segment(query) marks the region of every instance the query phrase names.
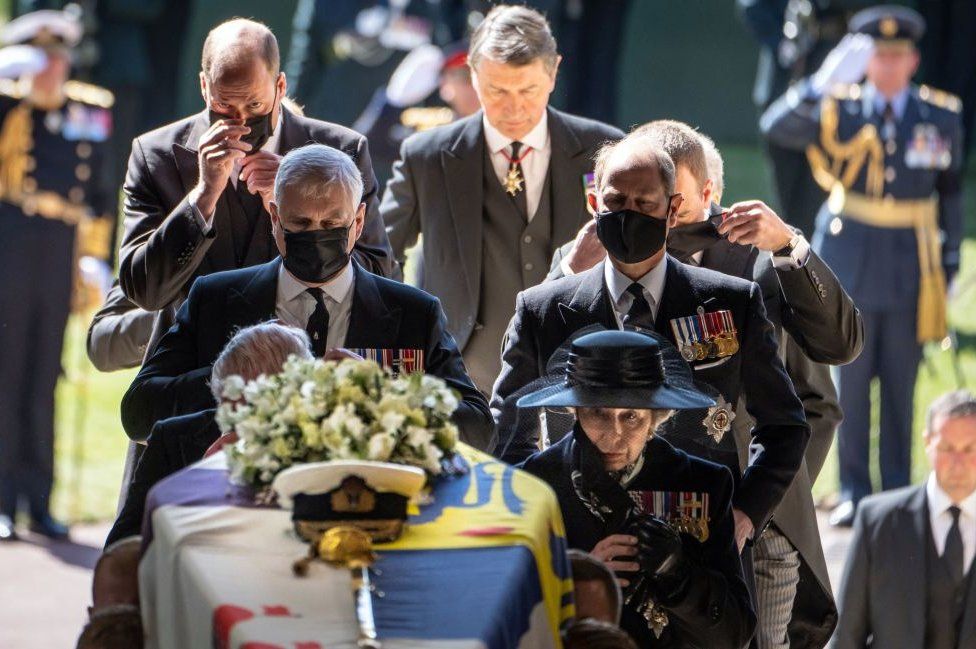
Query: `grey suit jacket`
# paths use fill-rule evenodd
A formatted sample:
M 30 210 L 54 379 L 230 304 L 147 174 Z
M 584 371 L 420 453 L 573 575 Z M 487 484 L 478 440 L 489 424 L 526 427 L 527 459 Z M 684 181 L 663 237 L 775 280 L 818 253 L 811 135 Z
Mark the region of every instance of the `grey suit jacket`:
M 926 546 L 930 530 L 927 501 L 924 484 L 867 497 L 859 503 L 852 540 L 839 594 L 840 619 L 831 645 L 832 649 L 860 649 L 867 647 L 909 649 L 924 649 L 926 608 Z M 976 647 L 976 579 L 971 579 L 961 626 L 958 647 Z
M 87 353 L 91 362 L 99 371 L 108 372 L 140 366 L 143 361 L 153 328 L 155 313 L 141 309 L 125 296 L 116 279 L 107 295 L 105 301 L 93 318 L 88 330 L 87 339 Z
M 423 267 L 419 274 L 418 286 L 440 299 L 448 318 L 448 328 L 462 351 L 477 323 L 482 277 L 483 166 L 485 158 L 482 112 L 454 123 L 413 135 L 404 142 L 380 207 L 395 256 L 402 264 L 405 252 L 423 233 Z M 548 120 L 552 148 L 550 170 L 553 193 L 552 245 L 571 239 L 589 216 L 585 202 L 583 176 L 593 170 L 593 155 L 603 142 L 622 137 L 622 132 L 612 126 L 566 114 L 549 107 Z

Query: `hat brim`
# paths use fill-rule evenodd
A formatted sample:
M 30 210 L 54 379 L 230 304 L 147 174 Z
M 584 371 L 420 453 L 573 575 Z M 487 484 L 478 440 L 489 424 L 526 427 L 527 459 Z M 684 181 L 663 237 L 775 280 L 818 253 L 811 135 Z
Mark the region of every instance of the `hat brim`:
M 346 477 L 355 475 L 361 478 L 372 488 L 380 492 L 392 492 L 411 498 L 417 495 L 425 484 L 426 476 L 424 470 L 418 467 L 382 462 L 351 460 L 335 460 L 331 461 L 298 464 L 282 471 L 274 479 L 272 487 L 278 496 L 278 504 L 288 510 L 293 506 L 293 498 L 296 494 L 303 493 L 312 495 L 325 493 L 339 486 Z
M 601 388 L 563 384 L 543 388 L 525 395 L 518 400 L 516 405 L 520 408 L 564 407 L 686 410 L 711 407 L 716 404 L 713 399 L 698 391 L 664 384 L 655 388 Z

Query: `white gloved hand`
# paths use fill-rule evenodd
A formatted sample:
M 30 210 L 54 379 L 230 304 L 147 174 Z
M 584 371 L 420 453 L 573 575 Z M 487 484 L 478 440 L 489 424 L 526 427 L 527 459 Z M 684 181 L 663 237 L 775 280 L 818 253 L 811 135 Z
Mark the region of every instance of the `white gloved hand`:
M 865 34 L 847 34 L 827 56 L 821 66 L 811 78 L 811 89 L 819 96 L 837 84 L 847 84 L 860 82 L 864 77 L 869 60 L 874 51 L 874 43 L 872 38 Z

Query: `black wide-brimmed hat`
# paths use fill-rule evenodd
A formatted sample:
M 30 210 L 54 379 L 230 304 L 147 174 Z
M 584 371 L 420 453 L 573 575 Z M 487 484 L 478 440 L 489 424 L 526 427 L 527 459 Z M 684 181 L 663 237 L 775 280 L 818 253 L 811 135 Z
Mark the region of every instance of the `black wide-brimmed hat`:
M 605 330 L 587 334 L 572 340 L 562 382 L 523 395 L 517 402 L 518 408 L 567 407 L 589 407 L 681 410 L 707 408 L 715 405 L 715 401 L 696 387 L 690 369 L 670 343 L 663 337 L 649 332 Z

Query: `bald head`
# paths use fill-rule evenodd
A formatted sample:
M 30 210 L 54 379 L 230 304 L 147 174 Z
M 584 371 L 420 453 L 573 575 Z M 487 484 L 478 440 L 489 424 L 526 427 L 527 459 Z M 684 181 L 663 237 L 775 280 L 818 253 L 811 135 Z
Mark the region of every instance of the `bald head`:
M 230 77 L 235 78 L 249 74 L 255 62 L 259 60 L 272 78 L 277 77 L 280 66 L 280 55 L 277 39 L 268 27 L 260 23 L 249 19 L 236 18 L 220 24 L 209 32 L 203 46 L 201 65 L 202 73 L 209 82 Z
M 608 143 L 601 148 L 596 157 L 594 172 L 595 185 L 599 191 L 612 176 L 624 173 L 643 173 L 650 174 L 645 185 L 656 185 L 664 195 L 669 196 L 674 193 L 675 167 L 668 153 L 653 139 L 642 133 L 634 133 L 616 142 Z

